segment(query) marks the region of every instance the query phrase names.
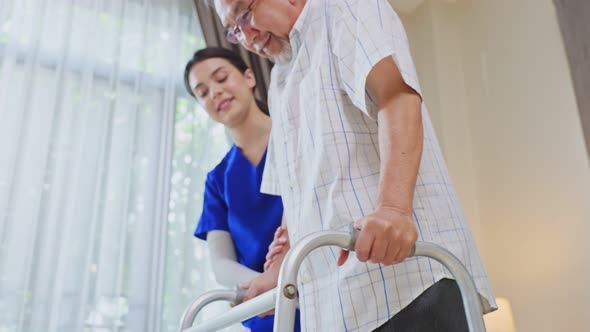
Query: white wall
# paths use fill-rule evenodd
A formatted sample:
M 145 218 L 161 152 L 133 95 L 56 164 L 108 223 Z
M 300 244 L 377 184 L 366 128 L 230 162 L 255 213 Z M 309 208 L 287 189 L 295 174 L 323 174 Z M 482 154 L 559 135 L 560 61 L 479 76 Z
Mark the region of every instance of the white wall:
M 448 24 L 461 18 L 459 13 L 455 10 L 446 6 L 434 6 L 428 1 L 424 4 L 409 16 L 403 18 L 413 51 L 413 55 L 417 68 L 425 100 L 442 146 L 450 171 L 457 174 L 453 179 L 462 200 L 463 207 L 477 241 L 483 244 L 480 215 L 477 194 L 477 182 L 473 180 L 476 176 L 473 160 L 471 136 L 471 126 L 469 122 L 469 111 L 465 92 L 463 54 L 463 43 L 460 37 L 462 33 L 458 24 Z M 443 10 L 445 16 L 440 15 Z M 439 28 L 444 25 L 444 29 Z
M 587 239 L 590 235 L 590 170 L 570 76 L 553 6 L 551 0 L 458 0 L 454 2 L 429 0 L 413 13 L 404 18 L 427 102 L 432 113 L 448 164 L 479 246 L 497 296 L 505 296 L 511 300 L 518 331 L 588 331 L 587 314 L 590 310 L 590 243 Z

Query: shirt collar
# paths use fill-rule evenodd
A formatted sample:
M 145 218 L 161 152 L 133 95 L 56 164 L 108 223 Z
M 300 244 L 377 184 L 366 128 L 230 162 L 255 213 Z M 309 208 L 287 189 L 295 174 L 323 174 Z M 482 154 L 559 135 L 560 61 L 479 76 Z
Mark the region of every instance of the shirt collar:
M 301 45 L 302 34 L 303 36 L 309 27 L 308 23 L 311 19 L 311 7 L 313 7 L 316 0 L 307 0 L 302 10 L 289 34 L 290 42 L 294 54 L 297 53 Z

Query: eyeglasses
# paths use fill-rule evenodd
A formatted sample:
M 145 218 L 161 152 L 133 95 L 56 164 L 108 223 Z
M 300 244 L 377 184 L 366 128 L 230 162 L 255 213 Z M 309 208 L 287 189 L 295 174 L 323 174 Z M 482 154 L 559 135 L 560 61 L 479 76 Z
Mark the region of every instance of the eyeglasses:
M 226 37 L 229 42 L 233 44 L 237 44 L 241 41 L 243 37 L 243 32 L 242 34 L 243 29 L 249 26 L 251 21 L 251 16 L 254 4 L 257 0 L 253 0 L 244 11 L 237 15 L 236 20 L 236 25 L 232 28 L 228 29 L 226 32 Z

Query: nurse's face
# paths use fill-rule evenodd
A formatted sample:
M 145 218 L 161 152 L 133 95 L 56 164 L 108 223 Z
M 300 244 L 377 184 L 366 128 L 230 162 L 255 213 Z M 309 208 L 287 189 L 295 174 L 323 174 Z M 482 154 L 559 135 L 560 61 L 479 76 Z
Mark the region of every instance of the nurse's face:
M 198 102 L 203 106 L 212 119 L 230 128 L 237 126 L 247 115 L 250 110 L 255 104 L 255 99 L 252 91 L 256 84 L 254 76 L 250 68 L 243 73 L 240 71 L 228 61 L 222 58 L 210 58 L 197 63 L 192 66 L 189 75 L 189 85 Z

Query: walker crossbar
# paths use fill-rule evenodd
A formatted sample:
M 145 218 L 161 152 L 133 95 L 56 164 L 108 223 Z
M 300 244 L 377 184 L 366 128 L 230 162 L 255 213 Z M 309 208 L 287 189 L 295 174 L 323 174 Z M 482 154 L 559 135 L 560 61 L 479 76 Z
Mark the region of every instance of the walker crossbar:
M 244 291 L 239 289 L 233 290 L 216 290 L 210 291 L 202 295 L 195 300 L 185 311 L 182 316 L 181 321 L 180 327 L 179 331 L 181 332 L 191 327 L 198 313 L 207 305 L 213 302 L 218 301 L 228 301 L 235 304 L 240 303 L 244 295 Z
M 247 302 L 234 307 L 222 316 L 192 328 L 184 330 L 184 332 L 197 332 L 216 331 L 220 329 L 242 321 L 269 310 L 275 307 L 274 331 L 292 331 L 294 326 L 295 313 L 297 302 L 297 274 L 303 260 L 313 250 L 323 246 L 336 246 L 352 251 L 358 235 L 358 229 L 351 232 L 331 231 L 324 231 L 310 234 L 291 247 L 282 264 L 276 289 L 271 290 Z M 460 261 L 449 251 L 435 244 L 421 242 L 417 242 L 410 256 L 425 256 L 436 260 L 446 267 L 451 273 L 455 279 L 461 292 L 463 303 L 470 332 L 484 332 L 483 309 L 476 287 L 468 272 Z M 190 313 L 193 320 L 197 312 Z M 188 317 L 188 308 L 184 316 Z M 193 304 L 190 308 L 198 308 Z
M 180 331 L 187 332 L 211 332 L 219 330 L 261 314 L 274 308 L 276 300 L 276 289 L 272 289 L 244 303 L 238 305 L 232 308 L 222 315 L 213 319 L 209 320 L 194 327 L 190 328 L 182 327 Z M 191 311 L 190 315 L 194 321 L 194 319 L 198 313 L 198 311 Z M 206 292 L 202 297 L 208 294 Z M 187 327 L 190 327 L 191 321 Z M 188 309 L 185 315 L 187 316 Z

